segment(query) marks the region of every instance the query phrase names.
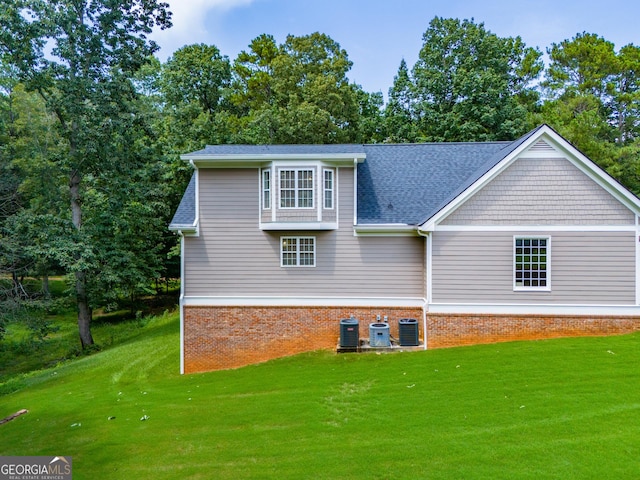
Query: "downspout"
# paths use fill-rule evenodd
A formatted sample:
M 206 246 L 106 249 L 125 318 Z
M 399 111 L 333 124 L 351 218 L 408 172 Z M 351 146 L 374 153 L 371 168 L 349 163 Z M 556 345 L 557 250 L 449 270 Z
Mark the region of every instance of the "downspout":
M 179 300 L 180 320 L 180 374 L 184 374 L 184 293 L 185 267 L 184 262 L 185 254 L 184 235 L 182 230 L 178 230 L 178 234 L 180 237 L 180 292 Z
M 635 266 L 636 293 L 635 304 L 640 305 L 640 248 L 640 218 L 637 214 L 635 220 L 635 240 L 634 238 L 635 246 L 636 261 Z
M 358 169 L 358 159 L 354 157 L 354 167 L 353 172 L 354 170 L 353 187 L 353 223 L 354 227 L 358 225 L 358 218 L 357 211 L 358 207 L 357 198 L 358 191 L 357 187 Z M 354 237 L 356 234 L 355 227 L 354 229 Z
M 432 255 L 432 239 L 429 232 L 424 232 L 418 227 L 417 231 L 419 235 L 425 238 L 425 287 L 423 309 L 423 320 L 424 350 L 427 350 L 428 346 L 427 321 L 427 313 L 431 299 L 431 275 L 432 267 L 431 263 Z

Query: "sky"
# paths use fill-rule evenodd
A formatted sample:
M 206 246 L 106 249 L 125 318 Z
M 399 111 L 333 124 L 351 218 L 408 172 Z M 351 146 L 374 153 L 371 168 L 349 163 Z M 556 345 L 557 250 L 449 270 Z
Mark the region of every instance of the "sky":
M 154 32 L 151 38 L 161 46 L 158 57 L 164 61 L 176 50 L 185 45 L 203 43 L 217 46 L 232 62 L 241 50 L 247 50 L 251 40 L 264 33 L 273 35 L 279 45 L 290 34 L 301 36 L 316 32 L 327 34 L 346 51 L 353 66 L 347 77 L 368 92 L 381 92 L 386 96 L 403 58 L 412 69 L 423 43 L 421 38 L 434 17 L 473 19 L 475 23 L 484 23 L 486 29 L 501 37 L 520 36 L 527 46 L 539 48 L 543 53 L 554 43 L 573 38 L 580 32 L 594 33 L 615 44 L 616 50 L 631 43 L 640 47 L 640 1 L 634 0 L 430 0 L 163 0 L 169 3 L 174 26 L 168 30 Z

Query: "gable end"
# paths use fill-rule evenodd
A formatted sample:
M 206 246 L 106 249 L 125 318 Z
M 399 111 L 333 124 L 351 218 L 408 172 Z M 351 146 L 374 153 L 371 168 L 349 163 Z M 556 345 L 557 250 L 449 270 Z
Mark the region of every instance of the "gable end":
M 440 225 L 635 225 L 635 215 L 608 192 L 566 159 L 557 157 L 537 158 L 517 158 L 512 164 L 442 221 Z

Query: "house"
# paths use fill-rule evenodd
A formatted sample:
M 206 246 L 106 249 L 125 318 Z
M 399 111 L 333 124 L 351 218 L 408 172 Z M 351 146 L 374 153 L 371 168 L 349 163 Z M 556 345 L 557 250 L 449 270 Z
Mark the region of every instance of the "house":
M 183 156 L 194 168 L 194 174 L 169 229 L 180 234 L 182 251 L 181 332 L 182 369 L 185 373 L 235 367 L 308 350 L 337 348 L 340 320 L 352 316 L 360 321 L 360 337 L 367 336 L 367 325 L 387 316 L 392 336 L 398 334 L 398 319 L 417 318 L 422 348 L 565 336 L 617 334 L 640 329 L 639 229 L 640 201 L 546 124 L 513 142 L 346 145 L 215 145 Z

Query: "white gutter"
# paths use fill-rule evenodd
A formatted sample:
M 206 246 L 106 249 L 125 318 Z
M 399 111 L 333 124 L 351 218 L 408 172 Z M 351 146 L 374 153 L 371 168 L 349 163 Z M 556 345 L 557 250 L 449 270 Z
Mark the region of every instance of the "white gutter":
M 261 162 L 277 160 L 293 160 L 297 161 L 304 160 L 324 160 L 330 162 L 345 162 L 349 164 L 354 160 L 359 163 L 363 162 L 367 155 L 363 152 L 361 153 L 289 153 L 247 154 L 190 154 L 180 155 L 182 160 L 194 161 L 198 162 L 203 161 L 213 162 L 244 161 L 254 161 Z
M 280 161 L 289 163 L 294 162 L 320 161 L 324 165 L 336 167 L 341 166 L 352 166 L 354 161 L 357 163 L 362 163 L 367 155 L 363 154 L 262 154 L 258 155 L 244 154 L 214 155 L 216 154 L 182 155 L 181 159 L 189 162 L 196 167 L 209 168 L 250 168 L 265 167 L 276 162 Z
M 403 224 L 354 224 L 354 231 L 355 235 L 367 235 L 390 236 L 403 236 L 410 235 L 415 236 L 417 232 L 417 227 L 413 225 Z

